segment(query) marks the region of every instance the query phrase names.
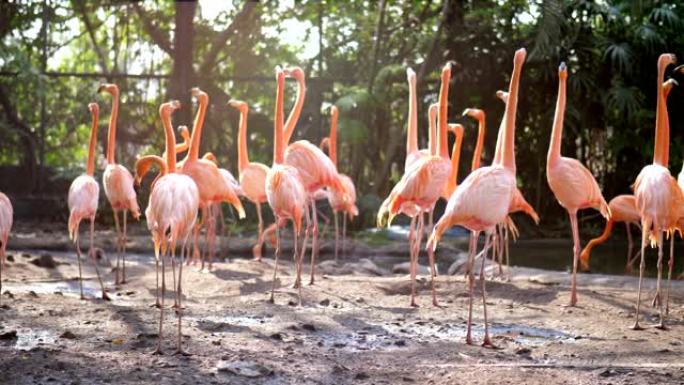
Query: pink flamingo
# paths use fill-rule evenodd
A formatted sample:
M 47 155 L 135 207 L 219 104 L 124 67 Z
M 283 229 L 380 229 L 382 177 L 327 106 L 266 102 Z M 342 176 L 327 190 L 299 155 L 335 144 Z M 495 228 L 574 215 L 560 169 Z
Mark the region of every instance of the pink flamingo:
M 297 169 L 302 182 L 309 196 L 313 223 L 307 226 L 307 238 L 311 233 L 312 239 L 310 285 L 314 285 L 316 260 L 318 252 L 318 238 L 319 234 L 317 213 L 314 194 L 322 187 L 327 187 L 335 193 L 346 195 L 344 187 L 340 181 L 335 165 L 318 147 L 306 140 L 299 140 L 286 147 L 284 155 L 284 163 Z M 283 71 L 286 75 L 294 77 L 299 81 L 296 106 L 301 103 L 305 96 L 304 73 L 299 67 Z M 296 124 L 299 117 L 298 111 L 294 111 L 291 115 L 292 124 Z M 299 279 L 294 285 L 300 285 Z M 306 248 L 306 241 L 302 247 Z
M 664 77 L 666 68 L 676 60 L 673 54 L 662 54 L 658 60 L 657 102 L 654 153 L 653 163 L 643 168 L 639 174 L 633 187 L 636 201 L 636 206 L 641 218 L 642 236 L 639 285 L 637 299 L 635 324 L 631 327 L 635 330 L 640 330 L 639 319 L 643 273 L 645 268 L 644 251 L 649 239 L 652 245 L 658 245 L 658 258 L 657 267 L 658 271 L 656 297 L 659 307 L 660 320 L 658 327 L 665 328 L 662 301 L 659 301 L 663 250 L 663 231 L 671 232 L 676 228 L 684 198 L 682 190 L 668 170 L 669 150 L 669 122 L 666 103 L 666 93 L 663 89 Z
M 447 123 L 448 93 L 451 70 L 451 66 L 449 62 L 442 70 L 439 103 L 437 146 L 438 154 L 431 155 L 417 160 L 402 177 L 390 194 L 388 209 L 389 218 L 388 225 L 397 214 L 402 213 L 412 218 L 409 233 L 412 290 L 411 291 L 411 306 L 417 306 L 415 299 L 415 279 L 417 267 L 417 261 L 422 237 L 424 220 L 422 214 L 431 210 L 437 200 L 444 195 L 448 180 L 455 179 L 453 173 L 457 167 L 452 167 L 449 157 L 447 138 Z M 431 273 L 432 301 L 434 306 L 440 306 L 436 300 L 435 283 L 436 270 L 434 262 L 434 253 L 431 248 L 428 252 Z M 417 228 L 415 239 L 411 240 L 412 235 L 417 217 Z M 385 213 L 379 213 L 377 217 L 382 218 Z
M 252 250 L 255 261 L 261 261 L 264 238 L 264 229 L 261 205 L 267 202 L 266 189 L 266 177 L 270 168 L 262 163 L 254 162 L 250 162 L 247 147 L 247 126 L 248 104 L 242 101 L 232 100 L 227 104 L 237 109 L 240 113 L 240 119 L 238 137 L 238 160 L 239 180 L 244 196 L 254 204 L 256 208 L 258 219 L 258 224 L 257 241 Z
M 326 195 L 333 212 L 334 217 L 335 235 L 335 259 L 337 262 L 338 256 L 339 231 L 338 218 L 338 213 L 342 211 L 343 237 L 343 254 L 345 249 L 346 239 L 346 225 L 347 215 L 352 219 L 358 215 L 358 209 L 356 205 L 356 192 L 354 184 L 350 177 L 338 172 L 340 182 L 344 187 L 345 193 L 341 194 L 335 191 L 331 191 Z M 333 105 L 330 110 L 331 116 L 331 124 L 329 137 L 324 139 L 320 147 L 328 146 L 329 156 L 337 170 L 337 127 L 339 112 L 337 107 Z
M 300 232 L 302 216 L 306 214 L 307 222 L 309 221 L 307 203 L 309 199 L 307 191 L 300 177 L 299 171 L 295 167 L 285 164 L 285 134 L 283 128 L 283 99 L 285 74 L 280 67 L 276 67 L 277 92 L 276 97 L 274 127 L 274 158 L 272 167 L 268 170 L 266 181 L 266 190 L 267 200 L 276 218 L 276 224 L 282 221 L 291 220 L 294 228 L 294 251 L 297 275 L 296 281 L 300 279 L 301 266 L 306 244 L 306 238 L 299 257 L 297 254 L 298 236 Z M 275 228 L 276 238 L 275 259 L 272 288 L 269 302 L 274 303 L 274 296 L 280 247 L 279 224 Z M 301 283 L 298 287 L 299 291 L 299 301 L 301 304 Z
M 610 219 L 610 209 L 603 196 L 597 182 L 589 170 L 576 159 L 561 156 L 561 146 L 563 122 L 566 100 L 566 83 L 568 75 L 566 66 L 563 61 L 559 67 L 559 89 L 551 139 L 547 157 L 547 180 L 550 188 L 561 206 L 567 210 L 570 220 L 574 244 L 573 251 L 573 269 L 572 273 L 570 306 L 575 306 L 577 302 L 576 283 L 576 276 L 581 248 L 577 218 L 577 211 L 586 208 L 593 208 L 599 211 L 606 219 Z
M 140 212 L 134 188 L 134 179 L 130 172 L 122 165 L 115 163 L 115 151 L 117 123 L 119 104 L 119 87 L 115 84 L 104 84 L 99 87 L 98 92 L 104 91 L 112 95 L 112 108 L 109 121 L 107 151 L 107 165 L 103 174 L 103 182 L 105 193 L 113 212 L 117 234 L 117 260 L 115 280 L 115 285 L 126 283 L 125 260 L 127 237 L 127 215 L 129 210 L 135 219 L 139 218 Z M 122 212 L 123 228 L 120 227 L 118 212 Z M 121 270 L 119 265 L 120 259 L 122 260 Z
M 13 208 L 10 200 L 4 193 L 0 192 L 0 298 L 1 300 L 2 288 L 2 270 L 3 270 L 6 258 L 6 248 L 13 221 Z
M 93 244 L 94 240 L 94 221 L 98 206 L 99 185 L 93 177 L 95 169 L 95 153 L 97 141 L 97 129 L 99 114 L 99 106 L 95 103 L 88 104 L 92 117 L 92 125 L 89 145 L 88 158 L 86 166 L 86 173 L 76 178 L 71 184 L 68 195 L 68 205 L 70 212 L 68 224 L 69 237 L 74 241 L 76 248 L 79 271 L 80 298 L 84 299 L 82 280 L 81 263 L 81 254 L 79 236 L 79 226 L 82 219 L 87 218 L 90 220 L 90 244 L 89 255 L 92 259 L 102 291 L 102 297 L 105 301 L 109 299 L 100 276 L 99 271 L 95 257 Z
M 180 167 L 182 173 L 191 177 L 197 185 L 200 195 L 200 207 L 202 211 L 202 220 L 206 222 L 207 233 L 208 267 L 211 271 L 215 237 L 215 219 L 212 204 L 225 201 L 230 204 L 237 210 L 239 218 L 245 218 L 244 209 L 235 191 L 224 179 L 215 163 L 208 160 L 199 158 L 199 146 L 207 107 L 209 103 L 208 94 L 196 87 L 191 90 L 193 96 L 197 98 L 199 103 L 199 108 L 193 128 L 188 154 Z M 196 228 L 194 237 L 196 248 L 199 228 Z M 201 267 L 204 269 L 204 260 Z
M 497 224 L 504 222 L 508 214 L 509 206 L 516 184 L 515 175 L 516 171 L 514 146 L 515 130 L 515 112 L 517 108 L 517 102 L 520 74 L 526 55 L 525 49 L 520 49 L 515 53 L 514 66 L 509 88 L 510 99 L 506 106 L 505 120 L 504 124 L 503 159 L 490 166 L 478 168 L 469 174 L 456 190 L 449 200 L 444 214 L 437 223 L 428 241 L 427 248 L 434 251 L 443 233 L 450 227 L 454 225 L 461 225 L 471 230 L 469 253 L 469 311 L 466 343 L 472 344 L 471 331 L 474 280 L 473 273 L 473 263 L 477 249 L 477 242 L 480 232 L 484 231 L 487 236 L 492 234 Z M 486 295 L 484 269 L 484 262 L 480 273 L 481 278 L 485 331 L 483 346 L 493 346 L 489 336 L 488 329 L 486 306 Z M 490 238 L 486 236 L 483 260 L 490 245 Z
M 181 106 L 177 100 L 160 105 L 160 115 L 165 130 L 166 142 L 166 159 L 168 174 L 162 166 L 162 175 L 152 189 L 146 211 L 147 224 L 153 238 L 156 260 L 161 259 L 162 271 L 161 298 L 158 344 L 154 354 L 162 354 L 164 303 L 166 285 L 165 280 L 165 261 L 170 248 L 171 254 L 172 268 L 175 276 L 175 256 L 176 244 L 180 240 L 182 244 L 177 284 L 175 292 L 177 306 L 176 311 L 178 317 L 177 330 L 177 354 L 183 354 L 181 336 L 182 300 L 182 279 L 183 255 L 186 243 L 196 221 L 200 201 L 198 188 L 193 179 L 176 171 L 175 139 L 171 123 L 171 114 Z M 160 257 L 160 249 L 164 251 Z

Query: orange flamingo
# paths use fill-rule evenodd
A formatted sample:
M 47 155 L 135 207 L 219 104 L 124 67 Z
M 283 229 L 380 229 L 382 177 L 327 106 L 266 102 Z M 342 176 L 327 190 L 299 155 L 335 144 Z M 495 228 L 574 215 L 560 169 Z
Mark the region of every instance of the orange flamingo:
M 285 133 L 283 127 L 283 99 L 285 74 L 280 67 L 276 67 L 277 92 L 276 97 L 274 125 L 274 158 L 272 167 L 268 170 L 266 181 L 266 190 L 267 200 L 276 218 L 276 224 L 289 219 L 293 222 L 294 236 L 294 252 L 297 275 L 296 282 L 300 279 L 302 261 L 306 245 L 306 238 L 299 256 L 297 252 L 298 236 L 300 232 L 302 216 L 306 214 L 307 222 L 309 221 L 307 203 L 309 197 L 300 177 L 299 171 L 295 167 L 285 164 Z M 279 224 L 275 228 L 276 238 L 275 259 L 272 288 L 270 298 L 272 304 L 274 300 L 274 296 L 280 247 Z M 301 304 L 301 283 L 298 287 L 299 300 Z
M 346 195 L 344 187 L 340 181 L 335 165 L 318 147 L 306 140 L 299 140 L 286 147 L 284 154 L 284 163 L 297 169 L 303 184 L 309 196 L 312 218 L 312 222 L 307 227 L 307 237 L 312 235 L 311 263 L 310 280 L 309 284 L 313 285 L 315 281 L 315 269 L 318 250 L 318 238 L 319 234 L 317 212 L 315 205 L 315 192 L 323 187 L 327 187 L 335 193 Z M 294 77 L 298 80 L 297 105 L 301 103 L 305 96 L 305 86 L 303 80 L 304 76 L 303 71 L 298 67 L 282 71 L 288 76 Z M 291 114 L 292 124 L 296 124 L 300 114 Z M 294 285 L 299 285 L 300 281 L 296 281 Z M 306 248 L 306 241 L 302 247 Z
M 140 212 L 134 188 L 134 179 L 130 172 L 122 165 L 115 163 L 115 152 L 117 124 L 119 105 L 119 87 L 115 84 L 103 84 L 98 88 L 98 93 L 104 91 L 112 95 L 112 108 L 109 121 L 107 151 L 107 165 L 103 174 L 103 182 L 105 193 L 112 209 L 117 233 L 117 260 L 115 280 L 115 284 L 122 284 L 126 283 L 125 260 L 127 237 L 127 215 L 129 210 L 135 219 L 139 218 Z M 119 212 L 122 212 L 123 227 L 120 227 Z M 118 263 L 122 261 L 121 267 Z
M 580 259 L 581 269 L 585 271 L 589 271 L 589 266 L 590 254 L 594 247 L 605 242 L 611 234 L 613 227 L 615 223 L 624 222 L 626 227 L 626 231 L 628 238 L 628 247 L 626 269 L 630 273 L 632 264 L 638 255 L 638 253 L 632 257 L 634 244 L 631 233 L 630 225 L 640 226 L 640 216 L 637 209 L 634 195 L 625 194 L 614 197 L 608 204 L 610 209 L 611 217 L 607 221 L 603 232 L 600 236 L 589 241 L 580 254 Z
M 3 270 L 6 258 L 6 248 L 13 221 L 13 208 L 10 200 L 4 193 L 0 192 L 0 298 L 2 291 L 2 270 Z
M 417 306 L 415 299 L 415 281 L 418 255 L 422 238 L 424 218 L 422 214 L 431 210 L 437 200 L 445 194 L 447 180 L 451 180 L 455 171 L 451 164 L 448 153 L 447 130 L 448 91 L 451 72 L 451 64 L 447 63 L 442 70 L 439 103 L 437 149 L 439 153 L 421 158 L 414 163 L 395 186 L 390 194 L 387 211 L 389 215 L 388 226 L 397 214 L 402 213 L 412 218 L 409 233 L 410 259 L 411 267 L 410 272 L 412 284 L 411 295 L 411 306 Z M 435 285 L 436 270 L 433 250 L 428 250 L 428 254 L 431 271 L 432 302 L 434 306 L 440 306 L 436 300 Z M 381 220 L 385 214 L 381 211 L 378 216 Z M 417 222 L 417 230 L 413 232 Z
M 547 181 L 559 204 L 567 210 L 570 219 L 574 244 L 573 251 L 573 270 L 572 274 L 570 306 L 575 306 L 577 302 L 576 285 L 576 276 L 581 248 L 577 218 L 577 211 L 586 208 L 593 208 L 599 211 L 606 219 L 610 219 L 611 214 L 610 209 L 604 198 L 594 177 L 588 169 L 575 159 L 561 156 L 561 146 L 563 122 L 566 100 L 566 83 L 568 75 L 566 66 L 563 61 L 559 67 L 559 89 L 551 139 L 547 157 Z
M 342 212 L 343 234 L 343 252 L 345 248 L 346 238 L 346 225 L 347 215 L 352 219 L 358 215 L 358 209 L 356 205 L 356 190 L 353 182 L 350 177 L 338 172 L 338 174 L 345 191 L 343 195 L 335 191 L 331 191 L 326 194 L 330 205 L 333 211 L 335 232 L 335 260 L 337 261 L 338 257 L 339 243 L 339 236 L 338 213 Z M 322 142 L 320 147 L 328 146 L 329 157 L 337 170 L 337 127 L 339 112 L 337 107 L 333 105 L 330 110 L 331 116 L 331 124 L 329 137 L 325 138 Z
M 182 294 L 182 278 L 183 256 L 187 239 L 191 232 L 196 221 L 200 200 L 199 190 L 193 179 L 188 176 L 176 172 L 175 138 L 171 124 L 171 114 L 181 106 L 177 100 L 160 105 L 160 115 L 165 130 L 166 144 L 166 167 L 162 167 L 162 175 L 152 189 L 146 211 L 147 224 L 153 238 L 156 260 L 161 259 L 162 270 L 160 316 L 158 342 L 155 354 L 162 354 L 164 303 L 166 285 L 165 280 L 165 260 L 170 249 L 171 254 L 172 268 L 175 276 L 175 255 L 176 245 L 179 240 L 182 244 L 177 284 L 175 288 L 175 297 L 177 305 L 176 312 L 178 317 L 177 354 L 183 354 L 181 342 Z M 163 254 L 160 257 L 160 248 Z
M 207 233 L 208 267 L 211 271 L 214 248 L 215 236 L 215 219 L 212 204 L 225 201 L 230 204 L 237 210 L 239 218 L 245 218 L 244 209 L 235 191 L 223 178 L 216 164 L 206 159 L 199 159 L 199 148 L 203 125 L 209 100 L 208 94 L 196 87 L 191 90 L 192 95 L 198 99 L 199 107 L 192 132 L 190 146 L 186 157 L 180 167 L 182 173 L 191 177 L 197 185 L 200 195 L 200 207 L 202 211 L 202 220 L 206 222 Z M 197 246 L 198 229 L 196 228 L 194 238 Z M 204 269 L 204 260 L 201 268 Z
M 95 257 L 93 244 L 94 240 L 94 221 L 98 206 L 99 186 L 93 176 L 95 169 L 95 153 L 97 141 L 97 129 L 99 114 L 99 106 L 95 103 L 89 103 L 89 107 L 92 117 L 92 125 L 89 145 L 88 158 L 86 166 L 86 173 L 76 178 L 71 184 L 68 195 L 68 205 L 70 212 L 68 224 L 69 237 L 75 242 L 79 271 L 80 298 L 84 299 L 82 280 L 81 263 L 81 255 L 79 235 L 79 226 L 82 219 L 87 218 L 90 220 L 90 248 L 88 253 L 95 268 L 102 291 L 102 297 L 105 301 L 109 299 L 100 276 L 99 271 Z
M 469 253 L 469 311 L 466 343 L 472 344 L 471 331 L 474 282 L 473 269 L 473 264 L 477 249 L 477 242 L 480 232 L 484 231 L 486 235 L 483 260 L 480 275 L 481 279 L 485 330 L 483 346 L 493 346 L 489 336 L 486 307 L 486 294 L 484 270 L 484 261 L 486 253 L 490 246 L 489 235 L 493 233 L 497 224 L 504 222 L 508 214 L 509 206 L 516 184 L 516 172 L 514 147 L 515 131 L 515 112 L 517 108 L 517 102 L 520 74 L 526 55 L 525 49 L 520 49 L 515 53 L 514 66 L 509 88 L 510 99 L 506 106 L 505 121 L 500 128 L 504 128 L 503 155 L 501 162 L 495 162 L 492 166 L 482 167 L 471 172 L 459 186 L 449 200 L 444 214 L 437 223 L 428 241 L 427 248 L 434 252 L 444 231 L 454 225 L 461 225 L 471 230 Z
M 231 100 L 228 104 L 237 109 L 240 113 L 240 119 L 238 137 L 238 160 L 239 180 L 244 196 L 254 204 L 256 208 L 258 219 L 257 241 L 252 250 L 254 259 L 260 262 L 262 255 L 262 251 L 264 240 L 264 230 L 263 219 L 261 209 L 262 204 L 267 202 L 265 182 L 269 167 L 261 163 L 255 162 L 250 162 L 247 147 L 247 123 L 248 107 L 247 103 L 235 100 Z

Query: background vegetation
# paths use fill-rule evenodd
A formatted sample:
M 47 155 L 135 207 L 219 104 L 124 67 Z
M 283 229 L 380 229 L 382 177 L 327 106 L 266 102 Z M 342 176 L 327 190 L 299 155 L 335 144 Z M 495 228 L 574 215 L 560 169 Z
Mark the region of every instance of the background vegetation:
M 357 228 L 372 226 L 377 205 L 400 176 L 404 158 L 407 99 L 405 68 L 410 65 L 418 72 L 421 142 L 426 143 L 426 106 L 436 100 L 438 68 L 449 59 L 455 63 L 450 98 L 450 121 L 463 121 L 459 113 L 466 107 L 482 107 L 487 113 L 486 157 L 489 161 L 504 106 L 495 96 L 495 91 L 506 87 L 515 48 L 526 46 L 529 52 L 522 79 L 516 143 L 519 180 L 522 191 L 541 215 L 544 231 L 559 229 L 565 236 L 565 216 L 548 189 L 544 173 L 557 87 L 557 66 L 562 59 L 569 63 L 570 78 L 563 153 L 582 160 L 594 172 L 607 198 L 629 191 L 637 173 L 652 158 L 657 56 L 670 51 L 684 59 L 684 8 L 681 1 L 591 1 L 383 0 L 376 1 L 238 2 L 215 12 L 208 2 L 195 3 L 106 1 L 99 4 L 82 0 L 13 1 L 0 3 L 0 188 L 19 203 L 18 216 L 35 214 L 20 202 L 52 201 L 61 208 L 71 178 L 83 171 L 89 126 L 87 103 L 95 100 L 101 105 L 100 154 L 105 145 L 110 99 L 95 93 L 99 82 L 116 82 L 122 89 L 117 146 L 118 160 L 131 168 L 137 154 L 161 152 L 163 137 L 157 113 L 158 104 L 170 98 L 180 99 L 184 106 L 173 124 L 190 124 L 193 108 L 188 90 L 196 84 L 207 91 L 212 99 L 201 150 L 217 153 L 222 166 L 235 171 L 237 114 L 225 104 L 231 97 L 247 101 L 250 105 L 250 158 L 270 165 L 274 92 L 273 69 L 275 65 L 301 65 L 308 75 L 308 92 L 304 112 L 295 136 L 317 143 L 328 131 L 327 108 L 331 102 L 340 106 L 340 169 L 356 182 L 362 218 L 353 224 Z M 676 174 L 682 161 L 682 90 L 674 89 L 669 99 L 672 132 L 671 163 Z M 476 129 L 474 122 L 466 121 L 465 160 L 472 154 Z M 471 163 L 463 161 L 461 179 Z M 290 104 L 294 97 L 294 85 L 289 86 Z

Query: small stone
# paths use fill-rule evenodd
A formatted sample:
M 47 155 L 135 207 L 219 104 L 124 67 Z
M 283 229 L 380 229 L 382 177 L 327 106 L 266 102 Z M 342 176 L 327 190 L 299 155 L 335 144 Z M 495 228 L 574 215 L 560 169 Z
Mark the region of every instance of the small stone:
M 68 330 L 64 332 L 60 335 L 60 338 L 67 339 L 75 339 L 77 338 L 75 334 Z
M 63 296 L 63 293 L 60 291 L 57 291 L 53 292 L 54 295 Z
M 57 265 L 57 264 L 51 254 L 46 253 L 43 253 L 37 258 L 29 262 L 39 267 L 47 268 L 48 269 L 54 269 Z
M 297 306 L 297 302 L 291 300 L 289 301 L 288 302 L 288 306 Z
M 216 346 L 220 346 L 221 345 L 221 341 L 219 340 L 216 340 L 212 341 L 212 344 Z
M 277 340 L 282 341 L 283 337 L 281 333 L 274 333 L 269 336 L 269 338 Z
M 9 262 L 14 262 L 15 260 L 13 255 L 11 254 L 6 256 L 6 260 Z
M 401 346 L 400 347 L 406 346 L 406 341 L 404 340 L 398 340 L 393 343 L 397 346 Z
M 515 353 L 519 355 L 528 355 L 532 353 L 531 349 L 524 347 L 516 349 Z
M 313 324 L 305 323 L 307 324 L 302 324 L 302 328 L 305 330 L 313 332 L 317 331 L 316 330 L 315 326 Z
M 354 379 L 358 380 L 362 380 L 367 379 L 370 377 L 367 373 L 363 372 L 358 372 L 354 377 Z
M 17 332 L 16 330 L 13 330 L 0 334 L 0 340 L 12 340 L 17 339 Z
M 324 306 L 326 307 L 330 305 L 330 300 L 326 298 L 319 302 L 319 305 Z
M 239 376 L 251 378 L 255 378 L 272 374 L 273 371 L 253 361 L 229 361 L 221 360 L 216 365 L 216 370 L 220 372 L 228 372 Z
M 30 297 L 33 298 L 38 298 L 38 296 L 36 292 L 34 291 L 30 291 L 26 294 Z

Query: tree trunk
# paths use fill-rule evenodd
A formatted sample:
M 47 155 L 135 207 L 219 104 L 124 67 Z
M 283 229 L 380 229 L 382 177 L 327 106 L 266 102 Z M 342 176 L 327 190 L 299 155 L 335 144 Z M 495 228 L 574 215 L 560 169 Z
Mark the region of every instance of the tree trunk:
M 193 53 L 194 31 L 193 21 L 196 9 L 196 2 L 175 2 L 175 29 L 173 47 L 173 55 L 172 59 L 173 63 L 172 75 L 168 89 L 169 97 L 180 101 L 182 106 L 176 115 L 177 123 L 191 126 L 192 120 L 192 109 L 190 89 L 195 85 L 195 77 L 193 67 Z

